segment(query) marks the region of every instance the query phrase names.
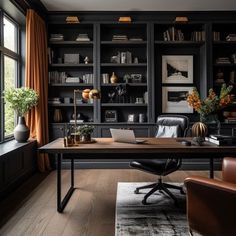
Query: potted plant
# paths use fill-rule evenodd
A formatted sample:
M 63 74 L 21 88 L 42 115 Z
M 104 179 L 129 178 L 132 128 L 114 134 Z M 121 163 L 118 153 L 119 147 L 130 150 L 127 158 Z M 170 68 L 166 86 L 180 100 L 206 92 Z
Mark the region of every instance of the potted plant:
M 14 130 L 14 136 L 17 142 L 25 142 L 28 140 L 30 131 L 28 127 L 26 126 L 25 119 L 24 115 L 33 107 L 37 105 L 38 99 L 38 95 L 34 90 L 29 88 L 22 87 L 20 88 L 11 88 L 7 90 L 4 92 L 4 96 L 5 100 L 9 103 L 11 108 L 15 111 L 18 117 L 18 123 Z
M 88 125 L 83 125 L 78 128 L 78 133 L 80 136 L 80 141 L 83 142 L 90 142 L 91 140 L 91 134 L 94 130 L 94 126 Z

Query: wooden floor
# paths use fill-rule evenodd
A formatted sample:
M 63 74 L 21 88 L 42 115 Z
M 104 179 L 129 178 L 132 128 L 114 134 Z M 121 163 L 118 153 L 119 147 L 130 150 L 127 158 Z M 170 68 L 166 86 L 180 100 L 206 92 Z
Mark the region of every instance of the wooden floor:
M 117 182 L 146 182 L 155 180 L 155 176 L 134 170 L 103 170 L 76 170 L 75 175 L 75 184 L 78 189 L 76 189 L 62 215 L 56 212 L 56 171 L 52 172 L 46 176 L 38 174 L 29 180 L 21 187 L 4 201 L 0 203 L 0 235 L 25 236 L 27 235 L 32 236 L 42 235 L 53 236 L 75 236 L 73 235 L 83 236 L 87 235 L 92 236 L 114 236 L 115 216 L 116 192 Z M 195 172 L 185 171 L 178 171 L 165 178 L 166 181 L 181 182 L 189 175 L 195 174 L 204 176 L 208 176 L 208 172 L 200 171 Z M 63 175 L 62 179 L 64 183 L 69 182 L 69 171 L 63 171 Z M 220 172 L 216 172 L 216 177 L 220 177 Z M 41 184 L 37 185 L 38 181 Z M 63 187 L 66 188 L 65 184 Z

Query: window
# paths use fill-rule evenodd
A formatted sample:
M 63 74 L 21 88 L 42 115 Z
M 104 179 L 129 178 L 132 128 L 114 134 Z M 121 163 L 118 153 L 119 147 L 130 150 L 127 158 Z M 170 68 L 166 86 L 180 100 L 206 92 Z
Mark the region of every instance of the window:
M 12 87 L 16 87 L 19 83 L 20 54 L 19 43 L 19 27 L 17 23 L 2 11 L 0 11 L 0 21 L 1 25 L 0 29 L 2 33 L 0 32 L 1 37 L 0 40 L 0 64 L 2 69 L 0 76 L 1 78 L 0 89 L 1 97 L 4 91 Z M 4 141 L 12 137 L 16 119 L 14 112 L 4 100 L 5 99 L 1 99 L 0 108 L 1 111 L 0 116 L 1 121 L 0 124 L 0 142 Z

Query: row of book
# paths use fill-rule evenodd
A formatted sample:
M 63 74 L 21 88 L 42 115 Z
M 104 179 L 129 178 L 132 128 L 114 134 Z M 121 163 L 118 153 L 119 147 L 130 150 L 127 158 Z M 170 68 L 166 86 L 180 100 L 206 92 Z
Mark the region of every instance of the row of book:
M 48 40 L 52 42 L 55 41 L 64 41 L 64 35 L 62 34 L 50 34 L 50 39 Z
M 183 32 L 179 29 L 175 29 L 175 27 L 171 27 L 169 28 L 165 31 L 163 33 L 163 37 L 164 41 L 184 41 L 184 36 Z
M 236 34 L 230 34 L 226 36 L 226 41 L 236 41 Z
M 213 41 L 220 41 L 220 32 L 218 32 L 214 31 L 213 34 Z
M 50 71 L 49 74 L 49 84 L 55 84 L 72 83 L 79 83 L 92 84 L 94 79 L 94 75 L 92 74 L 91 73 L 82 75 L 82 78 L 78 77 L 73 77 L 68 75 L 66 72 Z
M 195 31 L 191 33 L 191 39 L 189 40 L 198 42 L 201 41 L 199 42 L 204 41 L 205 41 L 205 31 Z
M 231 64 L 231 62 L 229 58 L 230 57 L 218 57 L 216 60 L 216 64 Z
M 233 34 L 228 34 L 225 39 L 227 41 L 236 41 L 236 34 L 231 33 Z M 213 34 L 213 41 L 220 41 L 221 40 L 220 37 L 220 32 L 218 32 L 214 31 Z

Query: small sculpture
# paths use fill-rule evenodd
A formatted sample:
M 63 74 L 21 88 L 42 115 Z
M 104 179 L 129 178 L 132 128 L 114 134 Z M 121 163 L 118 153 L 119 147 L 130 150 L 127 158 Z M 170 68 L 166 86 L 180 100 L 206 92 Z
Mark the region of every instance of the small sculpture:
M 88 64 L 89 62 L 89 57 L 86 56 L 84 60 L 85 64 Z

